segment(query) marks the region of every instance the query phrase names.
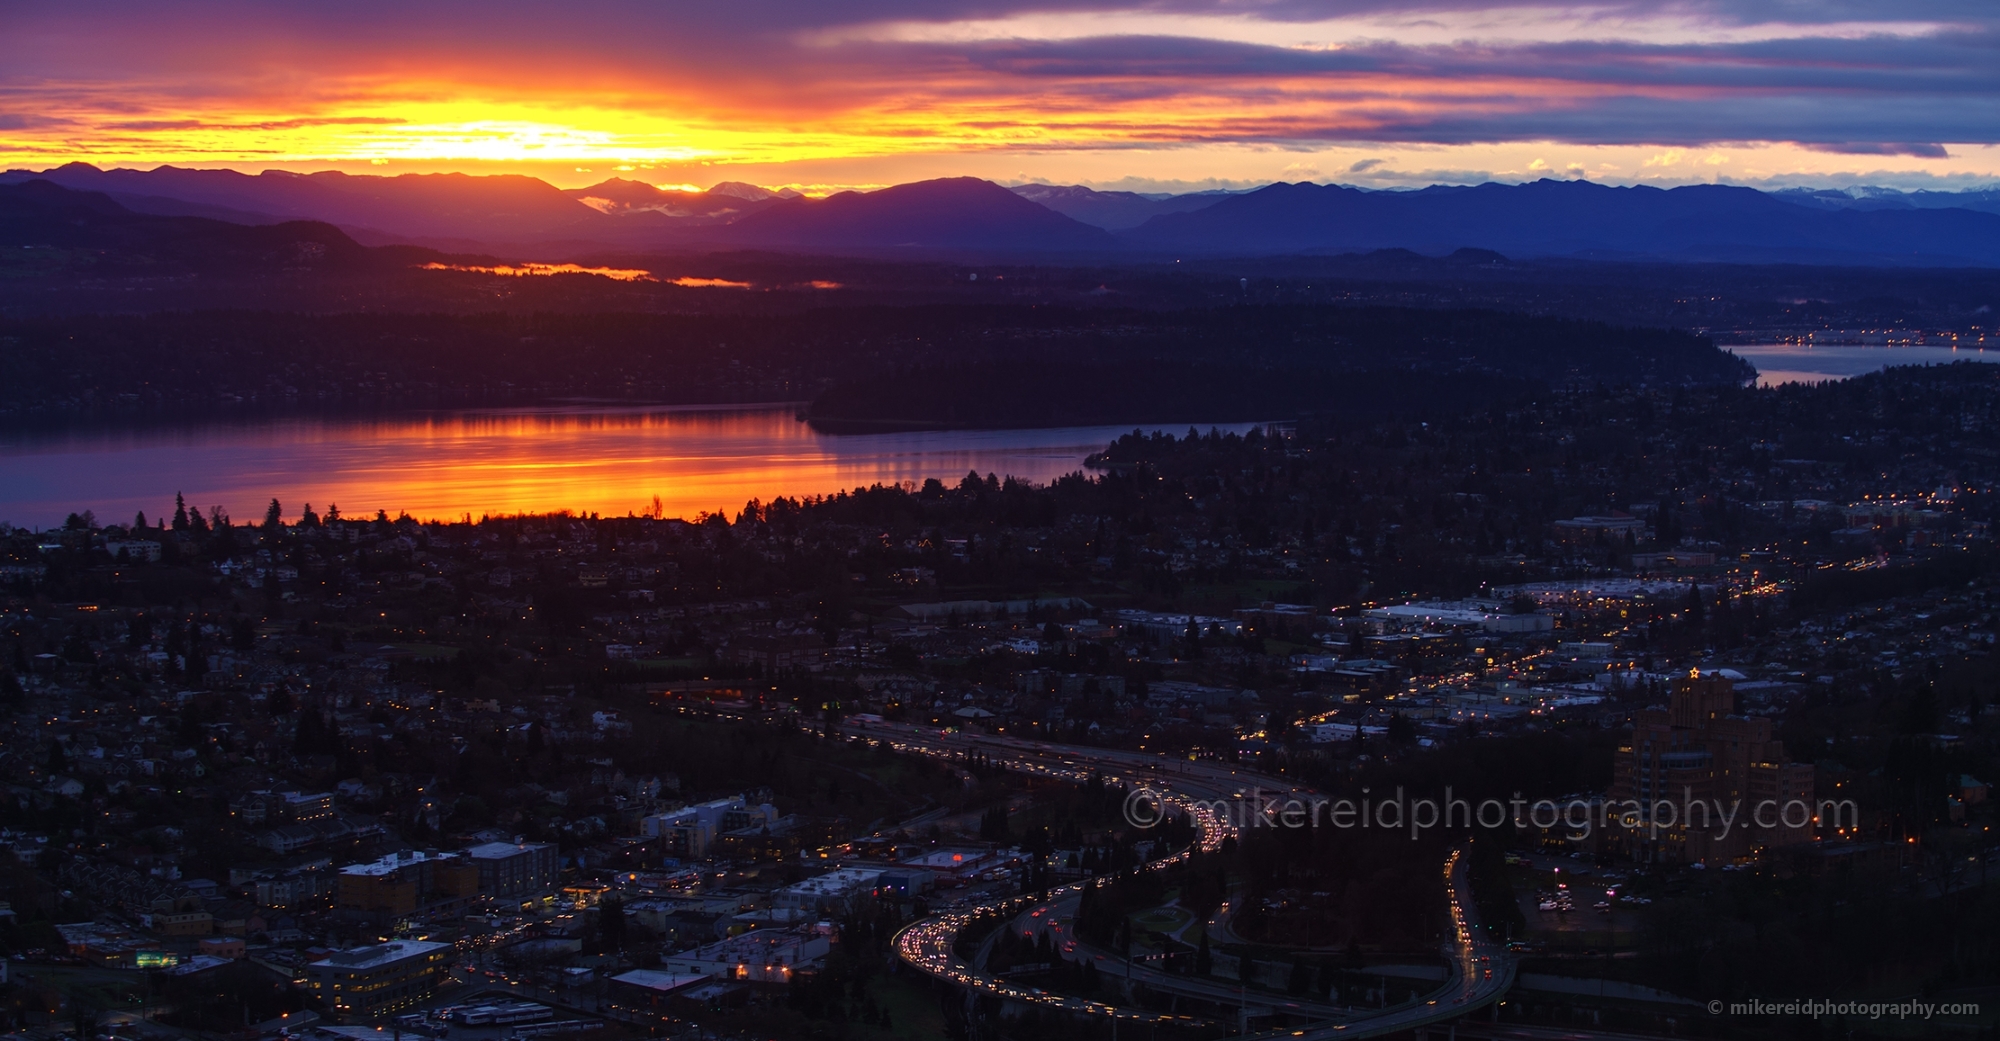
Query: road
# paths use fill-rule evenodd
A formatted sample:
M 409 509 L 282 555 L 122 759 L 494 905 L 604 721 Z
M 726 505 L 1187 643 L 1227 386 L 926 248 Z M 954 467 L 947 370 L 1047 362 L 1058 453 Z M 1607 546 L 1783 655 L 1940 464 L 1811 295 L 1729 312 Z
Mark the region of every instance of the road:
M 1311 1041 L 1379 1036 L 1457 1020 L 1499 999 L 1513 984 L 1516 964 L 1500 945 L 1481 939 L 1473 914 L 1474 903 L 1463 851 L 1454 849 L 1443 865 L 1443 880 L 1449 894 L 1454 936 L 1445 946 L 1451 975 L 1443 987 L 1412 1003 L 1386 1009 L 1364 1019 L 1264 1034 L 1261 1039 L 1294 1038 Z
M 1224 979 L 1165 972 L 1144 961 L 1128 963 L 1116 955 L 1075 941 L 1075 950 L 1064 951 L 1072 957 L 1079 952 L 1092 958 L 1105 978 L 1141 983 L 1154 991 L 1192 997 L 1229 1007 L 1245 1008 L 1252 1018 L 1277 1013 L 1310 1019 L 1352 1018 L 1357 1012 L 1342 1006 L 1243 988 Z M 1046 927 L 1061 941 L 1074 942 L 1071 925 L 1081 894 L 1064 894 L 1047 902 L 1032 904 L 1012 921 L 1013 927 L 1027 935 Z
M 906 751 L 953 756 L 975 752 L 1010 770 L 1080 781 L 1095 773 L 1131 789 L 1148 788 L 1167 806 L 1188 812 L 1198 828 L 1202 849 L 1215 849 L 1249 817 L 1244 813 L 1217 812 L 1240 799 L 1253 805 L 1314 794 L 1287 781 L 1217 762 L 1172 760 L 1146 753 L 1082 747 L 892 723 L 872 723 L 854 729 Z M 1473 919 L 1473 902 L 1462 850 L 1454 850 L 1443 864 L 1441 881 L 1449 895 L 1454 931 L 1445 948 L 1451 971 L 1445 985 L 1416 1001 L 1340 1021 L 1327 1021 L 1299 1030 L 1290 1028 L 1258 1036 L 1315 1039 L 1369 1037 L 1454 1020 L 1496 1001 L 1512 984 L 1516 966 L 1501 946 L 1481 939 Z M 897 935 L 898 954 L 915 968 L 977 991 L 1026 1003 L 1094 1015 L 1158 1022 L 1191 1019 L 1054 994 L 980 971 L 952 952 L 956 934 L 983 914 L 1030 914 L 1042 901 L 1021 897 L 920 920 Z M 1087 880 L 1049 891 L 1049 903 L 1072 908 L 1084 889 L 1100 880 Z M 1237 1000 L 1236 988 L 1161 973 L 1181 989 L 1193 984 L 1223 991 L 1225 1000 Z M 1154 870 L 1188 856 L 1185 851 L 1149 865 Z M 1259 999 L 1259 1007 L 1274 1007 L 1282 1002 Z

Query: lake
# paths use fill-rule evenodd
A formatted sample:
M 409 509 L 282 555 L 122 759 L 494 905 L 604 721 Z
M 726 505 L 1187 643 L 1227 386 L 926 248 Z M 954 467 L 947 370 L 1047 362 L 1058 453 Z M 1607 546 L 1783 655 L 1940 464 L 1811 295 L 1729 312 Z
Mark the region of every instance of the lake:
M 1935 346 L 1798 345 L 1787 344 L 1764 344 L 1760 345 L 1733 345 L 1726 348 L 1756 366 L 1759 372 L 1758 386 L 1773 386 L 1785 383 L 1807 383 L 1844 379 L 1893 366 L 1920 364 L 1946 364 L 1959 361 L 1980 361 L 2000 364 L 2000 350 Z
M 795 406 L 713 408 L 570 408 L 475 411 L 364 418 L 306 418 L 132 429 L 0 433 L 0 520 L 34 528 L 58 525 L 69 512 L 91 509 L 102 523 L 171 514 L 176 492 L 184 493 L 190 507 L 220 506 L 237 521 L 260 521 L 274 496 L 293 519 L 308 502 L 321 512 L 334 503 L 347 516 L 405 512 L 422 519 L 568 510 L 620 515 L 649 512 L 657 495 L 665 516 L 691 517 L 703 511 L 739 511 L 747 500 L 832 493 L 861 486 L 940 479 L 953 484 L 971 470 L 1043 483 L 1082 468 L 1084 458 L 1133 428 L 1129 426 L 825 435 L 796 420 Z M 1219 424 L 1224 431 L 1245 432 L 1258 423 Z

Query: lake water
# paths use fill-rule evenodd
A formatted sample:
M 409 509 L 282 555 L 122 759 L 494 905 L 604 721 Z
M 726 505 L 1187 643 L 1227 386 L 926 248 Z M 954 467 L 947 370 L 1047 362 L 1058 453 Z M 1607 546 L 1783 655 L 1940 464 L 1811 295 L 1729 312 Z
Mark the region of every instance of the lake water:
M 304 418 L 131 430 L 0 434 L 0 520 L 30 527 L 56 526 L 70 512 L 91 509 L 102 523 L 171 514 L 176 491 L 193 507 L 220 506 L 237 521 L 259 521 L 274 496 L 293 519 L 307 502 L 321 512 L 334 503 L 348 516 L 404 512 L 423 519 L 566 510 L 620 515 L 648 512 L 656 495 L 668 517 L 727 509 L 732 515 L 751 499 L 824 494 L 878 483 L 956 481 L 972 470 L 1042 483 L 1082 468 L 1083 459 L 1132 427 L 825 435 L 796 420 L 794 407 L 560 409 L 455 412 L 361 419 Z M 1220 424 L 1225 431 L 1243 432 L 1258 424 Z
M 176 491 L 202 509 L 218 505 L 238 520 L 260 520 L 271 497 L 278 498 L 291 518 L 308 502 L 320 510 L 337 503 L 346 515 L 406 512 L 423 519 L 566 510 L 619 515 L 648 512 L 656 495 L 667 517 L 741 508 L 745 502 L 933 478 L 955 482 L 970 469 L 1042 483 L 1081 468 L 1084 458 L 1131 428 L 1122 426 L 849 435 L 822 435 L 797 420 L 792 406 L 716 408 L 576 408 L 473 411 L 352 419 L 306 418 L 139 429 L 0 433 L 0 521 L 36 527 L 56 525 L 70 512 L 90 509 L 104 522 L 170 513 Z M 2000 351 L 1923 347 L 1751 345 L 1730 348 L 1759 368 L 1759 385 L 1842 379 L 1894 365 L 2000 360 Z M 1257 424 L 1222 424 L 1239 433 Z
M 1960 361 L 1980 361 L 2000 364 L 2000 350 L 1930 346 L 1885 346 L 1764 344 L 1726 348 L 1758 367 L 1758 386 L 1839 380 L 1876 371 L 1890 366 L 1944 364 Z

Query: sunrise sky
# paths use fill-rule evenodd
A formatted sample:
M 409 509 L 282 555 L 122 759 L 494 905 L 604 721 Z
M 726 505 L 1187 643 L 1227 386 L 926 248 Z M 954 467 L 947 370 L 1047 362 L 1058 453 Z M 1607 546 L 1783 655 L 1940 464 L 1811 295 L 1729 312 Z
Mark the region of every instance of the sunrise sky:
M 1507 3 L 1490 0 L 1164 0 L 858 0 L 842 3 L 445 0 L 143 3 L 88 0 L 33 4 L 0 0 L 0 157 L 6 167 L 187 165 L 390 173 L 447 170 L 530 173 L 567 187 L 616 176 L 705 186 L 723 179 L 823 189 L 959 175 L 1168 191 L 1302 179 L 1379 186 L 1581 175 L 1610 183 L 1724 182 L 1958 188 L 2000 180 L 2000 6 L 1986 0 Z

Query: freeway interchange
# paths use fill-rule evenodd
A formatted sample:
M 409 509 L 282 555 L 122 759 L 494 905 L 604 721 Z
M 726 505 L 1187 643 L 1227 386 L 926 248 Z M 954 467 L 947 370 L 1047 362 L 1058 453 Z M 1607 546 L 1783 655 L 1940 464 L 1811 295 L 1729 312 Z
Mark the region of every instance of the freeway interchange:
M 1358 1009 L 1249 991 L 1220 980 L 1180 975 L 1116 961 L 1115 956 L 1085 949 L 1093 957 L 1117 967 L 1115 975 L 1161 993 L 1235 1006 L 1246 1023 L 1252 1008 L 1261 1014 L 1278 1013 L 1297 1024 L 1250 1037 L 1321 1039 L 1371 1037 L 1452 1021 L 1490 1005 L 1511 987 L 1516 967 L 1505 949 L 1480 937 L 1463 852 L 1455 848 L 1439 867 L 1451 913 L 1452 931 L 1444 949 L 1450 969 L 1445 984 L 1412 1001 L 1382 1009 Z M 856 730 L 905 751 L 944 756 L 978 753 L 996 765 L 1019 772 L 1080 782 L 1096 772 L 1107 782 L 1150 791 L 1157 807 L 1189 813 L 1204 850 L 1214 850 L 1236 830 L 1244 813 L 1216 812 L 1242 799 L 1256 806 L 1314 794 L 1289 782 L 1216 762 L 1174 760 L 1141 752 L 1091 748 L 885 722 L 871 722 Z M 954 952 L 958 932 L 987 916 L 1003 916 L 1011 929 L 1070 919 L 1085 889 L 1104 880 L 1087 879 L 1052 889 L 1044 897 L 1020 896 L 925 918 L 906 927 L 894 940 L 899 957 L 918 970 L 971 991 L 1031 1006 L 1129 1021 L 1199 1023 L 1199 1018 L 1058 994 L 986 972 L 980 966 L 990 941 L 969 961 Z M 1163 869 L 1190 856 L 1186 850 L 1147 864 L 1145 870 Z

